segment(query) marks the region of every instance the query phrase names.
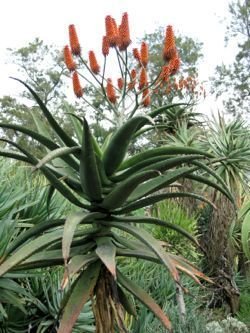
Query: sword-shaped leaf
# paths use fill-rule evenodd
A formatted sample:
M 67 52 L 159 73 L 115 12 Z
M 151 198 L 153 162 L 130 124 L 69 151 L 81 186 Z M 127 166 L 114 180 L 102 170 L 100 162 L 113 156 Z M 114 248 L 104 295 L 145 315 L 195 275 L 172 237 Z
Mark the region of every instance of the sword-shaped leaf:
M 74 153 L 76 151 L 80 151 L 80 147 L 78 146 L 74 147 L 63 147 L 55 149 L 50 152 L 40 160 L 38 164 L 35 166 L 35 170 L 41 168 L 41 167 L 49 162 L 54 159 L 60 157 Z
M 63 312 L 58 331 L 58 333 L 71 333 L 75 323 L 84 305 L 89 299 L 92 294 L 98 278 L 100 272 L 101 262 L 96 262 L 89 265 L 86 270 L 83 270 L 82 272 L 74 283 L 72 287 L 69 291 L 69 296 L 63 309 Z
M 124 161 L 118 169 L 118 171 L 127 169 L 128 168 L 132 167 L 148 159 L 162 156 L 163 155 L 188 155 L 197 154 L 206 157 L 210 158 L 215 157 L 210 153 L 206 152 L 202 150 L 190 147 L 176 146 L 164 146 L 162 147 L 154 148 L 140 153 Z
M 111 138 L 107 147 L 103 154 L 103 161 L 105 170 L 107 175 L 110 176 L 119 166 L 123 160 L 127 151 L 130 142 L 134 134 L 142 123 L 149 121 L 146 117 L 142 116 L 138 116 L 133 118 L 132 118 L 126 122 L 123 126 L 118 129 Z
M 156 203 L 163 200 L 168 199 L 178 198 L 185 197 L 189 197 L 205 202 L 210 205 L 215 209 L 217 209 L 215 205 L 209 200 L 202 196 L 198 195 L 194 193 L 184 192 L 167 192 L 169 193 L 164 193 L 150 196 L 134 202 L 132 202 L 118 210 L 113 212 L 114 215 L 126 214 L 136 210 Z
M 102 224 L 122 230 L 130 234 L 141 241 L 143 243 L 157 255 L 157 256 L 168 269 L 173 279 L 177 282 L 179 282 L 179 275 L 177 270 L 175 266 L 172 264 L 168 255 L 165 251 L 160 244 L 161 243 L 145 230 L 141 228 L 139 229 L 127 223 L 119 222 L 107 221 L 109 222 L 102 222 Z
M 151 217 L 142 217 L 136 216 L 128 217 L 124 216 L 126 217 L 114 217 L 114 221 L 121 222 L 133 223 L 150 224 L 162 226 L 175 231 L 179 233 L 190 240 L 191 241 L 197 246 L 199 246 L 199 244 L 196 238 L 191 235 L 191 234 L 181 227 L 173 223 L 168 222 L 163 220 Z
M 178 179 L 198 169 L 196 168 L 198 167 L 182 167 L 172 171 L 170 171 L 146 182 L 138 186 L 127 199 L 128 203 L 133 202 L 147 195 L 155 192 L 160 189 L 169 185 Z
M 97 242 L 97 247 L 95 251 L 98 256 L 116 280 L 116 259 L 115 261 L 116 253 L 116 247 L 113 243 L 111 238 L 109 237 L 97 237 L 99 238 L 95 238 L 96 244 Z
M 102 190 L 100 178 L 98 168 L 97 166 L 95 153 L 93 147 L 92 136 L 87 122 L 84 118 L 84 126 L 82 144 L 81 152 L 80 167 L 80 177 L 83 190 L 87 195 L 91 201 L 100 202 L 102 199 Z
M 94 223 L 95 219 L 100 218 L 105 216 L 104 214 L 96 212 L 92 213 L 77 212 L 72 214 L 68 216 L 65 222 L 63 233 L 62 246 L 63 257 L 66 265 L 69 257 L 70 249 L 70 248 L 76 228 L 81 223 L 86 223 L 90 224 Z
M 159 172 L 150 170 L 149 171 L 145 171 L 137 173 L 138 174 L 133 175 L 116 186 L 104 199 L 101 205 L 103 208 L 111 210 L 115 209 L 119 207 L 126 201 L 129 196 L 134 190 L 136 187 L 140 186 L 140 184 L 149 179 L 157 176 Z
M 77 146 L 77 144 L 72 138 L 68 136 L 64 130 L 63 130 L 47 108 L 46 106 L 34 90 L 27 84 L 21 80 L 16 78 L 12 78 L 14 77 L 11 78 L 23 84 L 30 92 L 38 104 L 41 110 L 53 129 L 56 133 L 66 145 L 70 147 L 75 146 Z
M 31 241 L 25 244 L 21 247 L 3 262 L 0 265 L 0 276 L 4 275 L 7 272 L 14 267 L 16 267 L 22 262 L 30 256 L 35 253 L 47 247 L 52 244 L 56 241 L 60 239 L 61 239 L 63 231 L 61 230 L 55 230 L 55 231 L 48 233 L 38 237 Z

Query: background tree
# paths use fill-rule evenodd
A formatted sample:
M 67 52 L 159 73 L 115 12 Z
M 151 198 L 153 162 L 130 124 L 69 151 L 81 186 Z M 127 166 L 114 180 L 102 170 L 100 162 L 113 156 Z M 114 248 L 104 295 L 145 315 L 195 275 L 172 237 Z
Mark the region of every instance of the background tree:
M 226 31 L 225 41 L 228 46 L 232 43 L 234 43 L 237 37 L 237 41 L 238 51 L 235 57 L 233 64 L 229 65 L 221 64 L 216 67 L 216 73 L 212 80 L 212 90 L 217 96 L 221 96 L 225 107 L 227 111 L 235 115 L 249 112 L 250 98 L 250 18 L 250 0 L 245 0 L 243 1 L 240 0 L 230 3 L 229 7 L 230 21 Z
M 69 134 L 73 135 L 69 121 L 65 114 L 74 111 L 75 113 L 83 115 L 83 108 L 79 101 L 70 101 L 66 94 L 66 79 L 68 75 L 63 59 L 61 50 L 52 45 L 46 45 L 41 39 L 37 38 L 26 46 L 16 49 L 9 49 L 10 55 L 10 62 L 16 65 L 19 74 L 15 75 L 24 80 L 35 90 L 43 102 L 52 112 L 55 118 L 60 121 Z M 27 91 L 23 90 L 20 94 L 18 101 L 14 98 L 9 96 L 4 96 L 0 98 L 0 123 L 13 123 L 24 126 L 30 129 L 37 131 L 38 123 L 46 126 L 46 120 L 42 116 L 37 106 L 34 102 L 31 96 Z M 15 140 L 15 142 L 20 143 L 31 151 L 35 149 L 39 151 L 42 147 L 32 140 L 27 141 L 22 134 L 9 129 L 5 133 L 5 138 Z M 47 128 L 48 132 L 53 135 L 48 126 Z

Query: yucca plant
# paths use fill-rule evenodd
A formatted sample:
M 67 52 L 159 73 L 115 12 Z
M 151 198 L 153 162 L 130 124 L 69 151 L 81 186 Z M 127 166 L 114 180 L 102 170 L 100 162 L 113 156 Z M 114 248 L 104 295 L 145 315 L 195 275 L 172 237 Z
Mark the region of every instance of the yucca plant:
M 103 40 L 104 69 L 102 76 L 94 54 L 90 52 L 89 66 L 82 58 L 80 45 L 73 25 L 69 27 L 71 48 L 65 46 L 64 53 L 67 66 L 73 73 L 73 84 L 75 93 L 80 99 L 84 97 L 72 52 L 85 67 L 85 73 L 80 75 L 90 83 L 92 78 L 103 97 L 107 114 L 115 116 L 111 119 L 116 126 L 101 147 L 96 141 L 85 118 L 75 117 L 75 127 L 82 136 L 79 143 L 77 137 L 71 138 L 61 127 L 33 89 L 20 80 L 33 96 L 58 139 L 53 141 L 44 133 L 34 132 L 18 125 L 0 124 L 0 128 L 12 128 L 39 142 L 50 152 L 41 160 L 15 143 L 7 140 L 7 149 L 1 150 L 1 155 L 29 163 L 42 172 L 50 182 L 52 188 L 58 191 L 70 202 L 76 206 L 76 211 L 69 216 L 56 219 L 48 218 L 19 236 L 9 245 L 0 261 L 0 276 L 14 269 L 23 270 L 64 264 L 65 270 L 62 287 L 70 285 L 68 293 L 64 303 L 58 333 L 70 333 L 85 303 L 91 299 L 97 333 L 127 332 L 123 319 L 124 311 L 136 316 L 136 310 L 126 294 L 131 293 L 143 303 L 157 316 L 168 331 L 172 332 L 171 322 L 167 316 L 148 294 L 119 270 L 117 257 L 141 258 L 153 262 L 164 265 L 177 285 L 181 285 L 179 272 L 185 272 L 198 283 L 200 278 L 210 281 L 206 276 L 184 258 L 167 252 L 159 241 L 143 228 L 137 227 L 143 224 L 152 224 L 166 227 L 177 231 L 196 244 L 196 239 L 180 227 L 157 218 L 134 215 L 135 211 L 167 198 L 190 196 L 210 203 L 206 199 L 193 193 L 174 193 L 160 191 L 176 182 L 179 178 L 188 177 L 212 186 L 234 201 L 224 182 L 213 171 L 210 167 L 216 160 L 213 155 L 198 149 L 173 146 L 164 146 L 143 151 L 133 156 L 128 156 L 128 151 L 131 143 L 153 126 L 155 117 L 175 107 L 171 104 L 144 114 L 150 103 L 150 95 L 159 84 L 164 84 L 168 76 L 177 73 L 180 62 L 174 41 L 173 30 L 168 28 L 164 44 L 162 72 L 152 82 L 148 82 L 146 73 L 147 53 L 140 54 L 137 69 L 131 72 L 127 63 L 127 49 L 130 43 L 128 16 L 125 12 L 118 30 L 112 16 L 106 16 L 106 35 Z M 113 85 L 111 79 L 105 79 L 105 65 L 109 47 L 113 47 L 117 55 L 121 76 L 118 88 Z M 200 169 L 206 170 L 216 181 L 195 174 Z M 54 163 L 55 159 L 62 162 L 59 166 Z M 139 75 L 139 88 L 137 88 L 137 79 Z

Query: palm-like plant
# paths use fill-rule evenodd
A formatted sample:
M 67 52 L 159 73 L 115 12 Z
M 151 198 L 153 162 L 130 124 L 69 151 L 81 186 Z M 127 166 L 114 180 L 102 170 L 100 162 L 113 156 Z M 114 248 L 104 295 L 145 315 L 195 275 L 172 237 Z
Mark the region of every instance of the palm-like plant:
M 104 87 L 104 75 L 100 80 L 96 78 L 94 69 L 84 64 L 100 86 L 108 108 L 118 117 L 120 110 L 123 123 L 107 138 L 102 147 L 97 143 L 89 127 L 87 120 L 76 117 L 76 128 L 83 132 L 79 143 L 76 138 L 69 137 L 47 108 L 33 89 L 21 81 L 33 96 L 59 141 L 52 141 L 45 133 L 41 134 L 17 125 L 1 124 L 1 128 L 12 128 L 37 141 L 50 151 L 41 161 L 14 142 L 5 140 L 8 146 L 13 146 L 17 150 L 1 150 L 1 155 L 26 162 L 41 170 L 53 188 L 60 192 L 66 199 L 77 207 L 75 212 L 66 218 L 49 218 L 18 236 L 7 248 L 0 262 L 0 276 L 13 269 L 27 269 L 57 265 L 65 265 L 65 272 L 62 284 L 63 289 L 74 278 L 62 307 L 62 315 L 58 332 L 71 332 L 84 304 L 90 299 L 93 307 L 97 333 L 114 333 L 115 327 L 121 332 L 127 332 L 123 319 L 123 308 L 129 313 L 135 315 L 135 309 L 127 296 L 127 292 L 131 293 L 149 308 L 160 320 L 167 330 L 172 331 L 170 320 L 148 294 L 121 272 L 117 266 L 117 257 L 141 258 L 164 265 L 169 271 L 173 280 L 180 286 L 180 271 L 186 273 L 198 283 L 200 278 L 210 280 L 190 263 L 183 258 L 165 251 L 160 241 L 155 239 L 149 232 L 136 226 L 142 224 L 155 224 L 176 230 L 196 244 L 196 240 L 180 227 L 157 218 L 132 215 L 135 211 L 165 199 L 181 196 L 190 196 L 210 203 L 206 199 L 193 193 L 183 193 L 159 192 L 182 177 L 191 177 L 202 183 L 211 185 L 233 200 L 231 195 L 224 183 L 209 166 L 216 161 L 213 155 L 198 149 L 173 146 L 164 146 L 147 150 L 130 157 L 127 153 L 131 142 L 143 133 L 159 114 L 171 109 L 173 105 L 166 106 L 156 109 L 145 115 L 134 115 L 137 110 L 145 106 L 144 100 L 149 96 L 144 96 L 143 92 L 158 83 L 158 78 L 153 82 L 138 90 L 134 88 L 132 94 L 136 101 L 130 112 L 124 112 L 125 98 L 131 99 L 131 91 L 127 89 L 126 83 L 130 76 L 127 64 L 127 49 L 130 39 L 127 38 L 127 47 L 116 48 L 119 63 L 123 66 L 124 85 L 120 94 L 120 102 Z M 216 178 L 216 182 L 195 174 L 198 169 L 203 169 Z M 55 159 L 62 162 L 59 168 L 52 163 Z M 74 43 L 72 50 L 79 56 L 78 49 Z M 78 96 L 82 96 L 82 90 L 74 89 Z M 142 105 L 137 101 L 143 95 Z M 122 24 L 126 23 L 126 13 Z
M 213 201 L 216 205 L 218 209 L 210 214 L 209 222 L 204 233 L 203 242 L 207 255 L 206 265 L 208 270 L 212 276 L 216 277 L 217 282 L 220 287 L 220 292 L 216 292 L 215 303 L 217 305 L 222 303 L 226 300 L 229 304 L 233 313 L 237 311 L 238 306 L 239 294 L 236 286 L 234 282 L 234 258 L 235 252 L 230 241 L 230 230 L 232 231 L 233 224 L 237 229 L 236 215 L 231 202 L 214 189 L 211 195 Z M 218 157 L 225 158 L 222 162 L 214 165 L 215 171 L 224 181 L 235 199 L 239 209 L 243 201 L 244 195 L 248 191 L 249 183 L 250 157 L 250 150 L 249 129 L 244 121 L 240 119 L 235 119 L 226 123 L 224 118 L 219 115 L 218 120 L 214 119 L 208 132 L 204 143 L 204 147 L 213 154 Z

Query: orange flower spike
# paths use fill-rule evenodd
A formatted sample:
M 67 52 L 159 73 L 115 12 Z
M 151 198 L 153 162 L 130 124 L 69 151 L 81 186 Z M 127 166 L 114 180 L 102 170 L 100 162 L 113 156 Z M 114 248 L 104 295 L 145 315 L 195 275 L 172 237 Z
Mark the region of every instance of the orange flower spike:
M 98 74 L 100 71 L 100 67 L 96 59 L 95 53 L 93 51 L 89 51 L 89 62 L 91 70 L 94 74 Z
M 109 77 L 107 80 L 106 92 L 107 96 L 107 97 L 111 103 L 115 104 L 116 102 L 117 96 L 116 96 L 114 87 L 112 83 L 112 81 Z
M 109 15 L 107 16 L 106 16 L 105 20 L 106 34 L 109 44 L 110 47 L 115 47 L 117 44 L 117 27 L 115 22 L 113 18 Z
M 76 64 L 74 60 L 70 49 L 68 45 L 64 47 L 63 52 L 64 57 L 64 61 L 69 71 L 73 71 L 76 70 Z
M 147 73 L 145 68 L 143 67 L 141 70 L 139 80 L 139 89 L 141 89 L 147 86 L 148 82 Z
M 130 37 L 129 25 L 128 18 L 128 14 L 125 12 L 122 17 L 121 26 L 120 24 L 119 31 L 119 47 L 120 51 L 125 51 L 131 42 Z
M 166 31 L 164 42 L 163 57 L 163 58 L 165 61 L 169 61 L 170 60 L 176 56 L 176 52 L 175 38 L 172 26 L 171 25 L 167 26 Z
M 143 97 L 142 103 L 144 107 L 148 107 L 150 105 L 151 99 L 149 93 L 149 89 L 145 89 L 143 92 L 142 99 Z
M 77 97 L 79 98 L 83 96 L 83 89 L 80 83 L 79 77 L 77 72 L 73 72 L 72 80 L 73 82 L 73 89 L 76 96 Z
M 103 36 L 102 45 L 102 54 L 106 57 L 109 53 L 109 41 L 107 36 Z
M 148 63 L 148 45 L 144 42 L 142 42 L 141 47 L 141 62 L 144 67 L 146 67 Z
M 81 54 L 81 49 L 80 45 L 76 31 L 75 27 L 72 23 L 70 26 L 69 24 L 69 38 L 71 50 L 73 55 L 80 56 Z
M 134 58 L 140 63 L 141 61 L 141 56 L 139 50 L 136 48 L 135 48 L 132 50 Z
M 122 90 L 123 89 L 124 83 L 123 78 L 118 78 L 117 83 L 119 89 Z

